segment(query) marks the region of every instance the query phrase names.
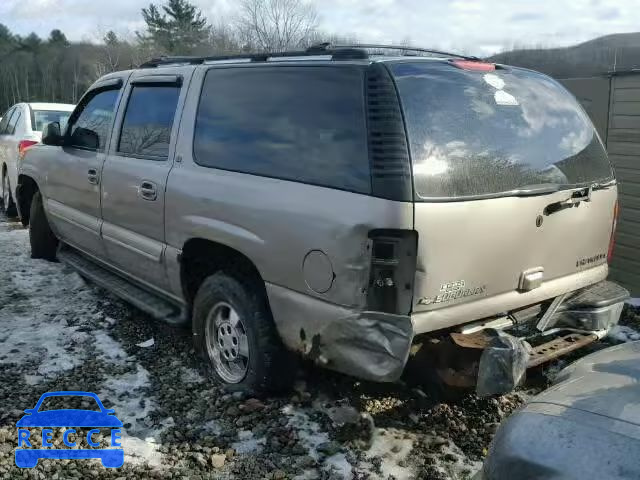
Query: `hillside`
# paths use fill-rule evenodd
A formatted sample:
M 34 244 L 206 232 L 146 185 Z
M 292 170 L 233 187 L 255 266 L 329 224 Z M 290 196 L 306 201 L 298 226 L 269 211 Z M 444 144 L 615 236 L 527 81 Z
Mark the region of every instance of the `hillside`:
M 557 78 L 582 77 L 604 74 L 614 69 L 614 63 L 617 70 L 628 70 L 634 68 L 640 68 L 640 32 L 635 33 L 615 34 L 600 37 L 571 47 L 542 49 L 523 49 L 510 51 L 497 54 L 488 58 L 494 62 L 520 66 L 544 72 Z

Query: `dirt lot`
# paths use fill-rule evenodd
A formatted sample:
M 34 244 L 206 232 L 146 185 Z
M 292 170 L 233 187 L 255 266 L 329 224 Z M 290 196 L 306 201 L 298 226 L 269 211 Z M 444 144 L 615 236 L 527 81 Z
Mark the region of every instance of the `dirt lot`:
M 0 217 L 0 436 L 0 478 L 111 478 L 120 480 L 129 478 L 350 479 L 468 479 L 478 468 L 498 424 L 542 383 L 522 392 L 495 399 L 480 399 L 471 394 L 456 403 L 442 403 L 423 391 L 404 384 L 382 385 L 361 382 L 306 365 L 302 370 L 294 392 L 284 397 L 257 400 L 227 393 L 209 380 L 191 346 L 190 332 L 158 323 L 89 284 L 63 265 L 29 259 L 28 233 L 18 225 Z M 60 390 L 80 390 L 96 392 L 108 408 L 113 408 L 123 424 L 124 467 L 106 470 L 98 461 L 41 460 L 34 470 L 22 470 L 15 467 L 16 423 L 25 408 L 32 408 L 42 393 Z M 640 317 L 626 309 L 628 327 L 616 330 L 618 340 L 640 339 L 632 327 L 640 322 Z

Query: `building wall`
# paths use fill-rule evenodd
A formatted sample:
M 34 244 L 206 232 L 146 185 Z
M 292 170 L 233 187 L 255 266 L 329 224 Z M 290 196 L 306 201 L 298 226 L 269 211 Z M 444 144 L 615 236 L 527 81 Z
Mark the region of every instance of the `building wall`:
M 616 245 L 610 277 L 626 287 L 636 297 L 640 297 L 640 74 L 618 74 L 610 77 L 581 78 L 560 80 L 578 99 L 590 116 L 607 147 L 619 184 L 620 215 L 616 237 Z
M 614 166 L 619 182 L 620 217 L 617 231 L 615 255 L 612 270 L 616 278 L 631 290 L 634 296 L 640 296 L 640 74 L 618 75 L 612 78 L 607 146 L 610 158 Z

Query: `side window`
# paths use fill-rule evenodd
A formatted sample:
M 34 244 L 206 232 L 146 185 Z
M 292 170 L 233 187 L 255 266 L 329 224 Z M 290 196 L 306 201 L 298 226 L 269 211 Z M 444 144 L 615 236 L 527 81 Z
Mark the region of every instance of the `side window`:
M 79 114 L 74 114 L 74 118 L 69 124 L 67 132 L 69 136 L 69 145 L 74 147 L 100 151 L 104 150 L 107 136 L 112 123 L 116 100 L 118 96 L 119 90 L 110 89 L 112 90 L 103 90 L 90 97 L 84 104 Z
M 123 120 L 118 147 L 118 152 L 124 155 L 147 157 L 155 159 L 164 159 L 168 158 L 172 128 L 180 92 L 179 86 L 145 84 L 143 85 L 133 85 Z
M 15 134 L 16 127 L 21 117 L 21 112 L 17 109 L 16 109 L 13 114 L 7 126 L 6 130 L 6 134 L 11 135 Z
M 194 141 L 195 160 L 199 165 L 296 181 L 369 194 L 371 189 L 364 101 L 364 82 L 362 69 L 352 67 L 260 67 L 210 69 L 205 78 L 197 114 Z
M 7 127 L 13 113 L 14 113 L 15 109 L 16 108 L 10 108 L 4 115 L 1 121 L 0 122 L 0 135 L 2 135 L 6 133 Z

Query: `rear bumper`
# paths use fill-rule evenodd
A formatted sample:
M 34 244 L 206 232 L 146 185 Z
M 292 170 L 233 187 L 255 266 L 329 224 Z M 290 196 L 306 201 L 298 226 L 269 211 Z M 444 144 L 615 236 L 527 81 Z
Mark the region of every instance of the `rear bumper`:
M 552 318 L 551 323 L 558 327 L 564 326 L 574 328 L 593 331 L 607 330 L 618 323 L 625 302 L 629 297 L 629 292 L 618 284 L 610 281 L 604 281 L 578 291 L 568 297 L 558 309 Z
M 281 338 L 287 347 L 327 368 L 360 378 L 383 382 L 390 382 L 399 379 L 407 362 L 414 336 L 421 332 L 416 327 L 416 317 L 364 311 L 338 306 L 286 288 L 267 283 L 266 288 L 275 323 Z M 600 288 L 600 283 L 577 291 L 559 308 L 550 325 L 558 327 L 594 331 L 607 330 L 618 322 L 624 301 L 629 296 L 627 291 L 610 282 L 604 282 L 609 288 Z M 474 318 L 466 318 L 467 323 Z
M 453 327 L 476 320 L 487 318 L 495 315 L 542 302 L 565 293 L 579 290 L 605 280 L 608 274 L 608 266 L 604 264 L 596 267 L 559 278 L 547 281 L 540 287 L 527 292 L 511 291 L 491 297 L 428 311 L 414 313 L 411 318 L 414 324 L 415 333 L 420 334 Z

